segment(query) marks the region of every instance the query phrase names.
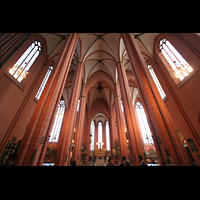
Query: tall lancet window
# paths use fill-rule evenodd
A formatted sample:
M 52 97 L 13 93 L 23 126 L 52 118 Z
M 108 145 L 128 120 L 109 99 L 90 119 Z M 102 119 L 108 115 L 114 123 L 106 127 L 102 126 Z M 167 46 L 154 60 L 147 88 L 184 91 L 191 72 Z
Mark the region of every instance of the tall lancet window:
M 58 107 L 57 114 L 56 113 L 54 124 L 50 135 L 49 142 L 58 142 L 58 140 L 59 136 L 62 123 L 64 115 L 65 109 L 65 101 L 63 100 L 61 100 Z
M 92 119 L 91 126 L 91 136 L 92 134 L 91 141 L 91 150 L 94 150 L 94 136 L 95 128 L 95 124 L 93 120 Z
M 52 68 L 54 67 L 50 66 L 43 80 L 37 93 L 35 97 L 38 101 L 39 100 L 42 93 L 45 87 L 50 75 L 52 70 L 54 69 Z
M 80 98 L 78 101 L 77 108 L 77 113 L 79 110 L 80 102 Z
M 124 111 L 123 102 L 121 100 L 121 107 L 123 113 Z
M 150 143 L 154 144 L 153 140 L 151 136 L 151 134 L 150 127 L 149 127 L 145 112 L 143 107 L 141 103 L 139 102 L 137 102 L 136 105 L 137 116 L 138 116 L 140 126 L 141 130 L 144 143 L 144 144 L 149 143 Z
M 110 137 L 109 128 L 109 124 L 107 120 L 106 125 L 106 149 L 109 150 L 110 150 Z
M 41 51 L 41 43 L 38 41 L 34 41 L 29 47 L 17 61 L 14 65 L 9 71 L 10 74 L 19 82 L 21 82 L 27 75 L 29 70 L 36 59 L 39 55 Z
M 154 81 L 159 92 L 162 99 L 164 99 L 166 96 L 165 92 L 163 90 L 162 86 L 161 86 L 159 81 L 158 80 L 156 75 L 152 67 L 150 66 L 152 65 L 148 65 L 148 68 L 151 75 Z
M 175 76 L 177 78 L 181 81 L 193 71 L 193 69 L 187 62 L 173 46 L 167 39 L 163 38 L 160 42 L 159 47 L 161 52 L 164 56 L 167 61 L 170 65 Z
M 102 122 L 99 122 L 98 125 L 98 143 L 102 142 Z M 101 148 L 103 147 L 98 144 L 98 148 L 100 148 L 101 146 Z

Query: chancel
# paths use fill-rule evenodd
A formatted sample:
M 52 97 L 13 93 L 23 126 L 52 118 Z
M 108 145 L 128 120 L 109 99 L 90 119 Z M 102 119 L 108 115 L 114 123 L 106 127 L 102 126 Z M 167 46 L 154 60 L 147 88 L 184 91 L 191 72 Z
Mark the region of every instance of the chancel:
M 15 158 L 14 164 L 18 166 L 71 166 L 74 160 L 78 166 L 105 166 L 109 158 L 114 162 L 114 166 L 119 166 L 123 155 L 132 166 L 140 166 L 138 155 L 142 155 L 144 162 L 148 165 L 156 165 L 165 166 L 168 159 L 178 166 L 200 166 L 200 98 L 199 94 L 200 88 L 200 40 L 200 33 L 0 33 L 1 54 L 0 69 L 0 89 L 1 93 L 0 100 L 0 165 L 9 165 L 8 159 Z

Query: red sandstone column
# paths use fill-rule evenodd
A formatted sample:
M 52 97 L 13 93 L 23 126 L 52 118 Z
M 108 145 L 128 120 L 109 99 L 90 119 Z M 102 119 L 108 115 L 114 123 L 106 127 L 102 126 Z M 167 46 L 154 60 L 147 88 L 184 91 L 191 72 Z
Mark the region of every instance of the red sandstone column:
M 120 89 L 118 84 L 116 82 L 115 86 L 116 94 L 114 98 L 115 104 L 116 113 L 117 121 L 117 125 L 119 136 L 118 135 L 119 139 L 120 153 L 121 153 L 120 157 L 121 159 L 121 156 L 125 156 L 128 160 L 128 152 L 126 146 L 126 139 L 125 126 L 123 118 L 124 117 L 122 112 L 121 105 L 121 96 L 119 95 L 120 93 Z
M 85 124 L 86 128 L 85 126 L 86 133 L 85 131 L 86 138 L 86 142 L 87 154 L 85 163 L 88 163 L 89 161 L 89 156 L 91 147 L 90 142 L 90 121 L 91 123 L 90 118 L 87 117 L 89 116 L 88 113 L 85 115 L 87 120 L 85 120 Z
M 35 110 L 28 127 L 23 138 L 18 150 L 18 157 L 16 161 L 16 165 L 30 165 L 32 159 L 33 162 L 32 165 L 37 165 L 37 164 L 41 151 L 43 145 L 39 145 L 42 141 L 42 137 L 45 137 L 46 135 L 50 120 L 54 110 L 57 99 L 59 95 L 63 79 L 67 79 L 66 78 L 71 62 L 76 45 L 78 37 L 78 33 L 70 33 L 67 38 L 56 64 L 53 80 L 46 84 L 49 86 L 46 86 Z M 35 151 L 35 157 L 33 160 L 33 154 Z
M 146 105 L 147 111 L 154 130 L 155 136 L 158 141 L 160 149 L 162 156 L 165 160 L 167 156 L 172 157 L 176 165 L 191 165 L 189 160 L 178 136 L 175 129 L 174 125 L 170 116 L 163 101 L 157 96 L 160 96 L 154 92 L 151 88 L 145 73 L 145 68 L 147 68 L 146 63 L 136 42 L 132 34 L 128 33 L 122 33 L 123 40 L 129 57 L 130 64 L 131 63 L 134 75 L 136 79 L 138 85 L 138 89 Z
M 57 153 L 57 159 L 55 165 L 58 166 L 67 166 L 69 165 L 70 157 L 70 148 L 72 141 L 71 141 L 73 130 L 73 126 L 75 118 L 75 115 L 77 111 L 77 105 L 80 94 L 82 80 L 82 76 L 84 67 L 84 65 L 80 60 L 76 70 L 77 72 L 77 74 L 75 80 L 73 83 L 70 96 L 70 103 L 68 106 L 64 120 L 63 125 L 58 143 L 59 143 L 59 145 Z
M 115 146 L 114 139 L 114 134 L 115 134 L 113 130 L 114 130 L 114 126 L 113 128 L 114 124 L 114 121 L 112 117 L 109 119 L 110 136 L 110 150 L 111 154 L 110 154 L 112 159 L 114 162 L 115 164 L 116 160 L 112 153 L 112 148 L 116 147 Z
M 73 160 L 75 160 L 78 166 L 79 165 L 80 165 L 81 158 L 81 154 L 80 151 L 81 153 L 82 141 L 82 137 L 84 130 L 83 128 L 85 116 L 86 104 L 86 98 L 88 97 L 81 95 L 80 102 L 80 108 L 79 106 L 80 112 L 77 125 L 76 129 L 75 146 L 75 151 L 73 157 L 72 161 Z M 84 84 L 83 86 L 83 92 L 85 89 Z M 84 94 L 84 93 L 85 92 L 81 93 Z
M 144 152 L 143 148 L 139 131 L 134 113 L 133 108 L 131 96 L 127 78 L 125 70 L 123 64 L 120 62 L 118 62 L 117 65 L 118 74 L 121 91 L 122 95 L 122 99 L 125 113 L 127 125 L 127 132 L 129 137 L 130 151 L 132 157 L 132 161 L 133 165 L 139 165 L 138 156 L 138 155 L 142 155 L 144 158 Z

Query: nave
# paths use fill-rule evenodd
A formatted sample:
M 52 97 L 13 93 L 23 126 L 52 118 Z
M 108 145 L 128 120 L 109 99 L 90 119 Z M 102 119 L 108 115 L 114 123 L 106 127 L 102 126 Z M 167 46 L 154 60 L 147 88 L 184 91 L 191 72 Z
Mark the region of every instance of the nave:
M 171 157 L 177 166 L 191 166 L 200 165 L 200 111 L 199 100 L 200 74 L 198 73 L 200 60 L 200 33 L 195 33 L 1 33 L 0 41 L 2 45 L 1 52 L 3 56 L 0 71 L 0 86 L 1 94 L 0 115 L 1 119 L 0 124 L 0 165 L 4 165 L 11 154 L 17 155 L 15 163 L 18 166 L 41 166 L 52 162 L 56 166 L 70 166 L 72 162 L 76 160 L 77 166 L 91 163 L 97 157 L 111 157 L 116 166 L 120 161 L 121 157 L 125 156 L 133 166 L 140 166 L 138 155 L 142 156 L 147 164 L 155 162 L 162 166 L 166 164 L 167 157 Z M 103 165 L 99 159 L 96 165 Z

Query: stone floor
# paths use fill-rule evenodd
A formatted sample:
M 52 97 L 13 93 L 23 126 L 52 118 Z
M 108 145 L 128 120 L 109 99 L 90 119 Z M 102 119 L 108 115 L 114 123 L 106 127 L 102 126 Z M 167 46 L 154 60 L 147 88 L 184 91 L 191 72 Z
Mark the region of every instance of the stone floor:
M 98 159 L 97 157 L 96 162 L 89 161 L 89 162 L 85 164 L 81 164 L 80 166 L 105 166 L 108 164 L 103 160 L 105 159 Z M 121 164 L 114 164 L 114 166 L 118 166 Z

